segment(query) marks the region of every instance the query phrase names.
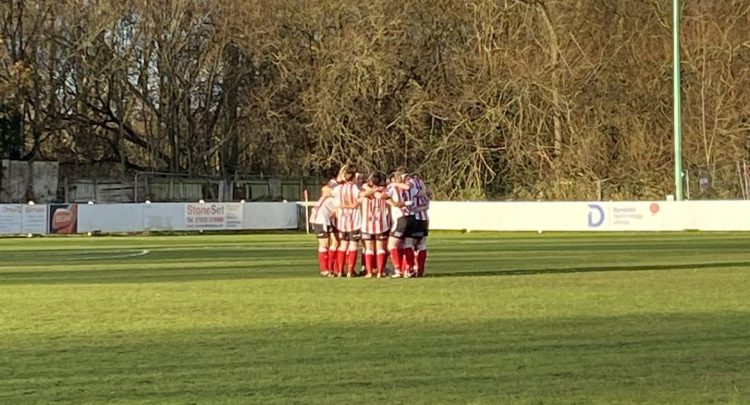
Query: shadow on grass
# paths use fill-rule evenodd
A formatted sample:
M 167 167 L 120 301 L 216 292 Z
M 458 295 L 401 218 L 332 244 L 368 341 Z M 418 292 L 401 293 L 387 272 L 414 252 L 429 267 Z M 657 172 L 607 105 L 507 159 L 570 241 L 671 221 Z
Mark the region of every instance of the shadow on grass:
M 302 268 L 297 266 L 289 268 L 277 267 L 261 267 L 248 265 L 243 267 L 208 268 L 204 269 L 196 268 L 149 270 L 130 269 L 102 270 L 21 271 L 0 273 L 0 285 L 89 284 L 150 283 L 208 281 L 298 278 L 302 277 L 319 278 L 317 271 L 313 266 Z M 585 273 L 651 271 L 696 270 L 702 269 L 750 267 L 750 261 L 735 261 L 733 262 L 708 262 L 700 263 L 624 265 L 601 265 L 566 267 L 551 267 L 524 269 L 474 270 L 458 271 L 443 271 L 438 268 L 434 271 L 428 270 L 428 278 L 473 277 L 490 277 Z
M 519 402 L 555 402 L 563 397 L 574 403 L 650 402 L 689 403 L 709 397 L 718 402 L 744 402 L 750 398 L 744 389 L 739 395 L 726 387 L 747 387 L 749 382 L 750 348 L 747 343 L 750 320 L 746 313 L 704 313 L 518 320 L 500 319 L 474 323 L 451 319 L 436 323 L 392 322 L 385 324 L 363 322 L 285 325 L 144 332 L 91 336 L 39 337 L 16 344 L 1 342 L 0 403 L 20 403 L 144 401 L 155 402 L 245 402 L 249 396 L 259 403 L 382 403 L 495 403 L 511 391 Z M 409 344 L 390 345 L 396 335 L 413 337 Z
M 514 276 L 548 274 L 586 273 L 595 272 L 613 272 L 636 271 L 658 271 L 681 270 L 693 270 L 715 268 L 727 268 L 746 267 L 750 268 L 750 261 L 737 261 L 735 262 L 717 262 L 674 264 L 652 265 L 602 266 L 582 266 L 558 268 L 548 268 L 509 270 L 493 270 L 442 272 L 430 273 L 428 277 L 477 277 L 500 276 Z

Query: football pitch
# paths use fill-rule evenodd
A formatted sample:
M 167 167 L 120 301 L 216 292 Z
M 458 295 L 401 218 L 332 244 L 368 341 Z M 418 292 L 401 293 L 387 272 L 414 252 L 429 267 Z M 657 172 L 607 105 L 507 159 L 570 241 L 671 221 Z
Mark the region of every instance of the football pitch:
M 317 276 L 315 238 L 300 234 L 0 239 L 0 403 L 154 403 L 371 404 L 614 403 L 750 403 L 750 233 L 585 234 L 530 233 L 484 234 L 437 233 L 430 238 L 427 274 L 425 279 L 328 279 Z

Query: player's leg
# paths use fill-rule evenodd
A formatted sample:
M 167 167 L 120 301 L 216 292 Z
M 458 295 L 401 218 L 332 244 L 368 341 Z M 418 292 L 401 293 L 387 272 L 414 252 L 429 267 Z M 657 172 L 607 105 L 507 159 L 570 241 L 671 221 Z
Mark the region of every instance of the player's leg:
M 336 276 L 339 277 L 343 276 L 346 268 L 347 258 L 348 249 L 350 244 L 348 232 L 339 232 L 339 244 L 337 253 L 336 268 Z
M 401 244 L 401 240 L 397 237 L 391 236 L 388 241 L 388 250 L 390 254 L 391 261 L 393 265 L 394 269 L 393 277 L 401 277 L 401 250 L 400 248 Z
M 388 256 L 387 253 L 388 234 L 384 233 L 376 242 L 376 261 L 377 277 L 379 278 L 385 276 L 385 269 Z
M 425 266 L 427 255 L 427 247 L 426 238 L 423 238 L 417 241 L 415 246 L 416 250 L 416 257 L 415 261 L 416 271 L 416 277 L 423 277 L 425 273 Z
M 314 224 L 314 228 L 318 242 L 318 256 L 319 270 L 321 275 L 325 276 L 329 275 L 329 243 L 328 236 L 329 238 L 328 230 L 322 225 Z
M 403 257 L 402 270 L 407 278 L 416 275 L 414 272 L 415 264 L 415 241 L 421 237 L 421 234 L 417 228 L 419 224 L 410 216 L 407 221 L 407 225 L 406 238 L 403 245 Z
M 362 239 L 361 244 L 361 250 L 360 265 L 361 263 L 360 270 L 360 274 L 366 274 L 366 257 L 367 247 L 366 240 Z
M 375 239 L 375 235 L 369 234 L 363 236 L 363 243 L 365 247 L 365 253 L 363 257 L 366 276 L 364 277 L 370 278 L 373 274 L 375 266 L 375 246 L 376 242 Z
M 350 239 L 347 251 L 347 277 L 353 277 L 355 274 L 355 269 L 357 261 L 358 251 L 357 249 L 361 238 L 359 231 L 355 231 L 350 233 Z
M 417 277 L 423 277 L 425 273 L 425 267 L 427 256 L 427 237 L 429 233 L 429 222 L 424 220 L 423 225 L 423 238 L 418 242 L 417 247 L 417 256 L 416 260 L 418 268 Z
M 413 226 L 411 234 L 413 238 L 413 243 L 414 265 L 412 269 L 412 272 L 414 276 L 418 277 L 421 271 L 419 260 L 419 248 L 424 238 L 424 233 L 425 221 L 419 220 L 415 220 Z
M 402 257 L 403 255 L 402 246 L 405 235 L 407 224 L 406 217 L 402 217 L 397 219 L 394 229 L 390 236 L 388 243 L 388 248 L 394 268 L 393 278 L 397 278 L 402 276 Z
M 337 267 L 337 260 L 339 244 L 338 233 L 334 228 L 329 233 L 329 258 L 328 269 L 331 275 L 335 275 Z
M 412 243 L 413 253 L 413 257 L 412 276 L 417 277 L 420 269 L 419 268 L 418 256 L 419 250 L 419 243 L 420 245 L 422 239 L 420 238 L 414 238 Z
M 414 249 L 414 239 L 409 237 L 404 240 L 402 250 L 402 271 L 405 277 L 411 277 L 414 269 L 415 260 Z

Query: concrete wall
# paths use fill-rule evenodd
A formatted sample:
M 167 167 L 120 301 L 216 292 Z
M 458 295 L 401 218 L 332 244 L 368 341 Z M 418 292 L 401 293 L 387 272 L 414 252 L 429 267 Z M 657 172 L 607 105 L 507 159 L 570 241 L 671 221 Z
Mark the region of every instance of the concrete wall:
M 0 201 L 12 203 L 24 203 L 31 199 L 38 203 L 50 203 L 56 201 L 57 197 L 59 164 L 56 162 L 34 162 L 2 160 L 2 181 L 0 184 Z M 31 195 L 26 195 L 30 185 Z

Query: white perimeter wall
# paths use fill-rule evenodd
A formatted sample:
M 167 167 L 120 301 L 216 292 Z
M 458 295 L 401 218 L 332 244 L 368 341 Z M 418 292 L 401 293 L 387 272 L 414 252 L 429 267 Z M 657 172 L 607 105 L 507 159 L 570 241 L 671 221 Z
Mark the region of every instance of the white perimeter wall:
M 647 202 L 432 202 L 430 212 L 430 228 L 437 230 L 512 231 L 669 231 L 694 230 L 717 231 L 750 231 L 750 201 L 723 201 Z M 295 229 L 304 225 L 304 218 L 300 223 L 300 204 L 294 203 L 155 203 L 151 204 L 132 204 L 78 205 L 77 232 L 82 233 L 97 231 L 106 232 L 177 231 L 206 230 L 256 230 Z M 49 233 L 50 214 L 46 205 L 2 204 L 0 208 L 0 234 Z
M 79 205 L 78 212 L 78 232 L 82 233 L 95 231 L 108 232 L 170 231 L 211 230 L 259 230 L 292 229 L 298 228 L 298 206 L 294 203 L 208 203 L 204 204 L 194 203 L 154 203 L 150 204 L 123 204 Z
M 504 202 L 500 203 L 484 202 L 435 202 L 431 204 L 430 215 L 430 228 L 437 229 L 497 230 L 506 231 L 671 231 L 694 230 L 719 231 L 741 231 L 750 230 L 750 201 L 696 201 L 674 202 L 661 201 L 659 202 Z
M 78 204 L 77 209 L 76 232 L 83 233 L 98 231 L 106 233 L 154 231 L 243 230 L 272 230 L 295 229 L 299 227 L 299 206 L 295 203 L 155 203 L 151 204 Z M 49 205 L 0 204 L 0 234 L 36 234 L 55 233 L 51 225 L 53 221 Z M 64 208 L 71 208 L 66 203 Z

